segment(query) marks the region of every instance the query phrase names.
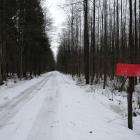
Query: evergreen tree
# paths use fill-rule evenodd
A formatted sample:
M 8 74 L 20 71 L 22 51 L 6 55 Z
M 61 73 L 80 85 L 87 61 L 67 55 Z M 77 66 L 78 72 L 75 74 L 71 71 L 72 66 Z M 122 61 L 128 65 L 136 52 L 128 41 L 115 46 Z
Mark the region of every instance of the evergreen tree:
M 27 77 L 30 73 L 30 77 L 32 75 L 39 75 L 44 72 L 49 71 L 54 69 L 55 62 L 53 56 L 53 54 L 50 48 L 50 44 L 47 33 L 46 34 L 45 27 L 46 23 L 43 11 L 40 4 L 40 0 L 29 0 L 31 1 L 25 0 L 0 0 L 0 84 L 5 80 L 7 79 L 7 76 L 12 76 L 13 74 L 17 74 L 20 78 Z

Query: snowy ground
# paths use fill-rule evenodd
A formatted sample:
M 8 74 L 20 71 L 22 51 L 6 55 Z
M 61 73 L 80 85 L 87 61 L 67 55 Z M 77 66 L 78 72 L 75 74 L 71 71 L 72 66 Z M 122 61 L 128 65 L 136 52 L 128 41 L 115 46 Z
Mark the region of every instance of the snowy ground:
M 0 90 L 0 140 L 114 140 L 140 140 L 140 132 L 136 131 L 137 129 L 133 131 L 127 129 L 126 123 L 126 119 L 121 115 L 117 105 L 109 102 L 104 95 L 98 94 L 100 90 L 88 91 L 82 87 L 76 85 L 76 82 L 72 80 L 71 76 L 66 76 L 57 72 L 50 72 L 52 73 L 45 74 L 38 78 L 33 79 L 16 85 L 9 88 L 1 87 Z M 139 129 L 140 121 L 139 117 L 137 117 L 137 126 Z

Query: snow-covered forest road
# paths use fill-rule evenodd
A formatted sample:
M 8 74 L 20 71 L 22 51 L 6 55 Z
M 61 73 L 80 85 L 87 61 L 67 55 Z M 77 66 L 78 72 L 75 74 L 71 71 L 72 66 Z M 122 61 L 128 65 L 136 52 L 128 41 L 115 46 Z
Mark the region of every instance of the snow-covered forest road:
M 30 80 L 13 87 L 6 89 L 4 88 L 0 89 L 0 140 L 140 140 L 140 135 L 136 134 L 125 126 L 120 123 L 121 120 L 117 121 L 112 121 L 120 117 L 120 116 L 104 105 L 99 102 L 95 96 L 91 96 L 87 93 L 75 83 L 70 76 L 66 76 L 58 72 L 52 72 L 42 75 L 41 77 Z

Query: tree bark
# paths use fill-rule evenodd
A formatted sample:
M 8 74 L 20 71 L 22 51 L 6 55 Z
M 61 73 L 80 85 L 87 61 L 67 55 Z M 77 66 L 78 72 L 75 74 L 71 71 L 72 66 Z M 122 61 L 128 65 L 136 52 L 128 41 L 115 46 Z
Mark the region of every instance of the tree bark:
M 89 84 L 89 34 L 88 19 L 88 0 L 84 0 L 84 4 L 83 2 L 84 6 L 84 72 L 85 74 L 86 84 Z
M 128 100 L 127 98 L 128 102 L 128 127 L 129 129 L 133 129 L 133 114 L 132 116 L 133 112 L 132 114 L 133 110 L 132 105 L 132 100 L 134 89 L 134 77 L 129 77 L 128 93 Z M 132 8 L 132 0 L 129 0 L 129 10 L 130 14 L 129 27 L 129 59 L 130 63 L 134 63 L 134 57 L 133 59 L 134 55 L 134 50 L 133 39 L 132 24 L 133 24 L 132 22 L 133 18 L 132 17 L 133 13 Z

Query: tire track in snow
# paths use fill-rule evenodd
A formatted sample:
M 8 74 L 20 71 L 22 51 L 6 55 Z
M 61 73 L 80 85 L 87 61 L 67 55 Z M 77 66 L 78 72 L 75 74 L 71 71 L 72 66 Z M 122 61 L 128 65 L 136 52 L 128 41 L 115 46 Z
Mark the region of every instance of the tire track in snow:
M 16 97 L 15 98 L 0 106 L 0 129 L 4 127 L 6 125 L 8 125 L 8 121 L 15 116 L 18 112 L 24 105 L 25 104 L 33 98 L 40 90 L 46 83 L 48 81 L 49 77 L 51 77 L 52 74 L 50 74 L 48 75 L 40 81 L 34 85 L 33 85 L 22 92 Z
M 59 90 L 59 84 L 60 84 L 58 80 L 60 76 L 55 72 L 54 74 L 47 84 L 47 86 L 45 90 L 47 92 L 44 103 L 43 103 L 40 111 L 39 112 L 35 122 L 31 130 L 27 140 L 58 140 L 63 139 L 62 136 L 63 138 L 62 122 L 60 117 L 61 101 L 61 94 Z

